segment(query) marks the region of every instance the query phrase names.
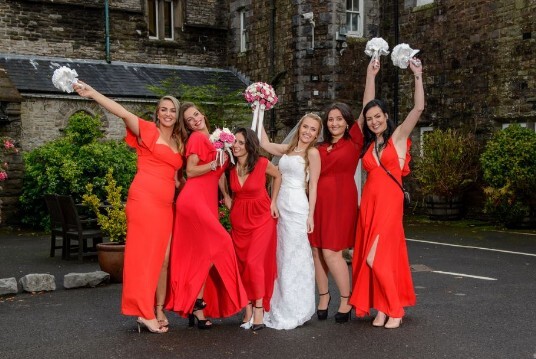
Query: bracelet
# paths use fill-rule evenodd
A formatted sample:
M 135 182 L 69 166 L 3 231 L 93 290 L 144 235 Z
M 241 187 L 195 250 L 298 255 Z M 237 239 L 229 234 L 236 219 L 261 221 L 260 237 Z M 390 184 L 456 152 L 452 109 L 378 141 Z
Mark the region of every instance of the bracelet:
M 211 171 L 215 171 L 217 166 L 216 163 L 216 161 L 212 161 L 210 164 L 210 167 Z

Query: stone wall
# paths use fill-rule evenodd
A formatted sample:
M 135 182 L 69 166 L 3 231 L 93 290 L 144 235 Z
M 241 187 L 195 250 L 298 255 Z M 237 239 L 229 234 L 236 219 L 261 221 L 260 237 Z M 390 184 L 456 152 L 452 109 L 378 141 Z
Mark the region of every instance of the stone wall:
M 103 1 L 64 0 L 60 1 L 34 0 L 10 1 L 0 1 L 0 29 L 5 33 L 1 36 L 0 53 L 10 53 L 83 59 L 106 59 L 105 38 L 105 14 Z M 222 19 L 227 17 L 221 1 L 202 1 L 204 20 L 195 26 L 175 27 L 175 41 L 149 40 L 144 12 L 145 1 L 141 0 L 110 1 L 110 60 L 129 62 L 218 67 L 225 63 L 227 30 L 222 27 Z M 199 12 L 195 9 L 189 6 L 186 13 L 188 20 Z

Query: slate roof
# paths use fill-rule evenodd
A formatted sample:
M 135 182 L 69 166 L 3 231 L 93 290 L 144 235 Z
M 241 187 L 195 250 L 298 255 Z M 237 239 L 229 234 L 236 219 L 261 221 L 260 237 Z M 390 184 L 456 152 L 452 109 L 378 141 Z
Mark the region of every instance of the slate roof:
M 230 70 L 214 68 L 202 68 L 187 66 L 180 66 L 118 62 L 113 62 L 109 64 L 104 61 L 30 56 L 7 54 L 0 54 L 0 68 L 5 69 L 10 80 L 21 94 L 29 93 L 33 94 L 64 95 L 68 94 L 55 88 L 51 80 L 54 70 L 62 66 L 66 66 L 77 71 L 79 79 L 89 84 L 102 93 L 108 96 L 126 98 L 151 99 L 159 97 L 148 89 L 148 85 L 160 85 L 163 80 L 176 78 L 182 83 L 192 86 L 211 84 L 217 84 L 225 92 L 232 92 L 245 89 L 247 84 Z

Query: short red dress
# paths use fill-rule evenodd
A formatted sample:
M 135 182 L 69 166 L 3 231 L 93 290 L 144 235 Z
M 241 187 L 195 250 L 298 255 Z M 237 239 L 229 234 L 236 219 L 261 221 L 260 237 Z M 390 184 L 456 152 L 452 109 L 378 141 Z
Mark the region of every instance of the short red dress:
M 373 155 L 373 144 L 363 157 L 363 165 L 368 174 L 362 195 L 353 260 L 353 290 L 349 303 L 355 307 L 357 316 L 364 316 L 369 314 L 370 308 L 374 308 L 385 313 L 389 316 L 397 318 L 403 317 L 404 311 L 403 307 L 415 305 L 416 297 L 414 292 L 403 226 L 403 194 L 401 189 L 379 164 Z M 401 178 L 409 173 L 409 163 L 410 159 L 409 150 L 411 144 L 408 139 L 408 151 L 406 156 L 404 168 L 400 169 L 398 155 L 391 138 L 381 154 L 381 162 L 401 184 Z M 365 262 L 376 237 L 378 240 L 372 268 Z
M 352 247 L 354 243 L 358 211 L 358 195 L 354 177 L 363 143 L 363 135 L 357 123 L 352 126 L 349 139 L 342 138 L 332 146 L 332 150 L 328 151 L 329 143 L 323 142 L 318 147 L 321 160 L 321 171 L 318 182 L 317 191 L 317 197 L 314 216 L 314 231 L 308 235 L 312 247 L 339 251 Z
M 168 293 L 165 307 L 185 317 L 192 312 L 194 303 L 205 281 L 204 299 L 207 305 L 203 313 L 210 317 L 227 317 L 235 314 L 247 305 L 248 301 L 240 276 L 233 244 L 231 237 L 219 221 L 218 208 L 218 181 L 224 170 L 225 165 L 200 176 L 188 178 L 184 187 L 177 197 L 175 223 L 171 248 Z M 200 132 L 192 132 L 186 145 L 186 157 L 195 154 L 199 157 L 199 166 L 208 163 L 216 158 L 216 150 L 206 135 Z
M 174 153 L 169 146 L 156 143 L 159 137 L 159 131 L 154 123 L 139 119 L 139 138 L 127 129 L 126 143 L 137 150 L 137 172 L 129 189 L 126 206 L 127 230 L 123 275 L 122 302 L 121 306 L 123 314 L 143 317 L 147 319 L 155 319 L 155 294 L 166 250 L 171 238 L 173 221 L 173 203 L 175 187 L 175 173 L 183 164 L 181 153 Z
M 277 276 L 276 253 L 277 240 L 276 233 L 277 220 L 272 217 L 270 209 L 271 200 L 266 189 L 266 169 L 269 161 L 265 157 L 260 157 L 253 170 L 241 186 L 235 168 L 230 173 L 230 186 L 233 193 L 233 204 L 230 214 L 232 229 L 231 233 L 237 257 L 240 274 L 249 300 L 252 301 L 262 298 L 265 311 L 270 311 L 270 302 L 274 287 L 274 282 Z

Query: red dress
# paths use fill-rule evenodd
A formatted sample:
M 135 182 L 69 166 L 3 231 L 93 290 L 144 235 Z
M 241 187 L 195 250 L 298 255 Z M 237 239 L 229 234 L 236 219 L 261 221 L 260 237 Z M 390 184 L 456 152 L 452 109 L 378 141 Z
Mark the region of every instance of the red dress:
M 318 147 L 321 160 L 321 171 L 318 182 L 316 206 L 314 216 L 314 231 L 308 236 L 312 247 L 338 251 L 352 247 L 355 240 L 355 230 L 357 221 L 358 205 L 357 190 L 354 177 L 363 143 L 363 135 L 358 125 L 354 124 L 350 130 L 350 139 L 341 138 L 328 153 L 329 143 L 321 143 Z
M 232 240 L 229 234 L 219 221 L 217 196 L 218 192 L 218 181 L 226 166 L 196 177 L 188 178 L 176 201 L 176 213 L 170 257 L 170 268 L 168 294 L 165 307 L 185 317 L 192 312 L 195 301 L 205 281 L 204 299 L 207 304 L 204 313 L 210 317 L 225 317 L 233 315 L 247 305 L 247 297 L 241 281 Z M 216 150 L 205 134 L 198 132 L 192 132 L 186 145 L 186 157 L 195 154 L 199 157 L 199 166 L 215 160 Z
M 413 306 L 416 301 L 410 270 L 402 219 L 403 215 L 403 194 L 401 189 L 377 162 L 372 153 L 374 147 L 372 144 L 363 158 L 363 165 L 368 173 L 367 179 L 363 190 L 353 260 L 353 290 L 350 302 L 356 309 L 356 315 L 361 316 L 368 315 L 370 308 L 374 308 L 396 318 L 404 317 L 404 306 Z M 403 170 L 400 169 L 398 156 L 391 138 L 381 154 L 381 162 L 401 184 L 401 178 L 409 173 L 409 153 L 410 143 L 408 139 L 408 149 Z M 378 240 L 372 268 L 365 262 L 376 237 Z
M 266 312 L 270 310 L 270 300 L 272 296 L 275 280 L 277 276 L 276 253 L 277 240 L 276 235 L 276 229 L 277 221 L 271 215 L 270 207 L 271 201 L 266 189 L 266 169 L 269 161 L 265 157 L 260 157 L 253 170 L 241 186 L 235 168 L 230 173 L 230 184 L 233 195 L 233 204 L 230 214 L 230 218 L 232 226 L 232 237 L 242 280 L 249 300 L 252 301 L 263 297 L 263 306 Z
M 126 143 L 137 150 L 137 172 L 129 189 L 126 206 L 127 230 L 123 275 L 122 314 L 138 316 L 148 319 L 155 318 L 154 310 L 155 306 L 155 294 L 166 250 L 172 234 L 173 216 L 173 202 L 175 187 L 175 173 L 183 164 L 181 154 L 173 152 L 167 145 L 155 143 L 159 137 L 159 132 L 154 123 L 139 119 L 139 137 L 141 141 L 127 128 Z

